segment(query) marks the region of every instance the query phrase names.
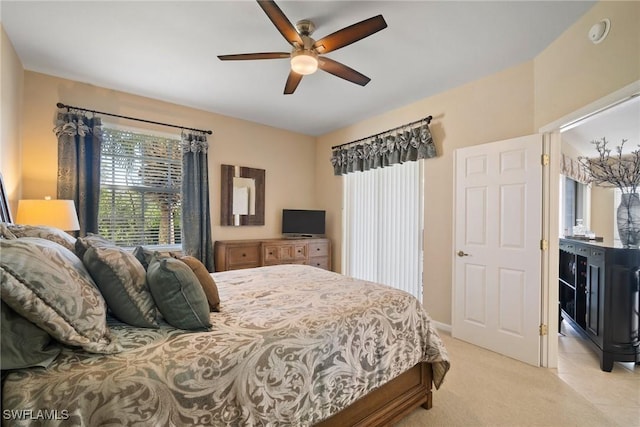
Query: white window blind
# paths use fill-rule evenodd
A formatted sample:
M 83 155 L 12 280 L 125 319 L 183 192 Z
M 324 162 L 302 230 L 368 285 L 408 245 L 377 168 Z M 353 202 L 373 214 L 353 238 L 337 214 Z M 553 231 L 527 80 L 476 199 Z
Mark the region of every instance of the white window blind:
M 103 128 L 103 136 L 101 160 L 100 202 L 98 220 L 99 233 L 120 246 L 155 245 L 176 245 L 181 243 L 180 213 L 182 164 L 181 140 L 110 128 Z
M 350 173 L 343 176 L 344 195 L 343 228 L 343 264 L 344 274 L 365 280 L 381 283 L 409 292 L 422 302 L 422 277 L 423 255 L 422 241 L 423 229 L 423 183 L 422 160 L 361 172 Z

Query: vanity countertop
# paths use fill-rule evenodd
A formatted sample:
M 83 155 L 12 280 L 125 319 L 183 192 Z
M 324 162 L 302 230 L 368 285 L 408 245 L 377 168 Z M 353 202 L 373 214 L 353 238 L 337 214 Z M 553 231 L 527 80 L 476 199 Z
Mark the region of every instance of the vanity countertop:
M 615 241 L 611 238 L 604 238 L 600 241 L 601 240 L 589 240 L 585 238 L 579 237 L 580 238 L 572 237 L 565 237 L 560 239 L 560 241 L 574 242 L 579 243 L 591 245 L 597 247 L 603 248 L 626 249 L 633 249 L 640 250 L 637 248 L 633 248 L 625 247 L 618 242 L 620 241 Z

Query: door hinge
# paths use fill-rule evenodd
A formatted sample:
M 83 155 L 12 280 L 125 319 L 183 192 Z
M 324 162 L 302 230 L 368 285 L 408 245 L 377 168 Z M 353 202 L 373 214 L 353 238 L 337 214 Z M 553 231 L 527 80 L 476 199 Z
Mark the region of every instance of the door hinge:
M 545 324 L 540 324 L 539 329 L 539 334 L 540 336 L 544 336 L 548 335 L 548 326 Z
M 546 239 L 542 239 L 541 241 L 540 239 L 540 249 L 544 251 L 548 250 L 548 241 Z
M 544 167 L 545 166 L 549 165 L 550 161 L 550 157 L 549 154 L 542 154 L 541 157 L 541 163 Z

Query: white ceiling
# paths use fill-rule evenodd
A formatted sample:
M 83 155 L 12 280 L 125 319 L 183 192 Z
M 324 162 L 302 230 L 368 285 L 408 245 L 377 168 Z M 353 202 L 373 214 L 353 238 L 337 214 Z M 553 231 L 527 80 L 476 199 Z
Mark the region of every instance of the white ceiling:
M 317 28 L 313 36 L 318 39 L 344 27 L 379 14 L 384 16 L 389 28 L 326 55 L 359 71 L 373 80 L 366 86 L 361 87 L 323 72 L 304 77 L 294 95 L 282 95 L 289 68 L 288 59 L 221 62 L 216 55 L 277 51 L 288 51 L 290 47 L 255 1 L 19 1 L 1 0 L 0 20 L 26 69 L 265 124 L 310 135 L 320 135 L 474 80 L 533 58 L 570 26 L 593 5 L 592 1 L 277 1 L 279 6 L 293 24 L 301 19 L 312 19 Z M 215 123 L 201 123 L 198 127 L 215 129 Z

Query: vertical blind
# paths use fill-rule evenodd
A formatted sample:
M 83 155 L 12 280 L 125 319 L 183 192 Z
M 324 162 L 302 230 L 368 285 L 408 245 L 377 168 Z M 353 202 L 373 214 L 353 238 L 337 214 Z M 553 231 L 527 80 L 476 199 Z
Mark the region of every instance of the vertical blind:
M 422 302 L 422 282 L 423 250 L 422 246 L 423 226 L 423 161 L 415 161 L 367 171 L 352 173 L 343 176 L 344 200 L 343 222 L 344 226 L 343 241 L 343 258 L 344 274 L 354 277 L 385 284 L 408 292 Z

